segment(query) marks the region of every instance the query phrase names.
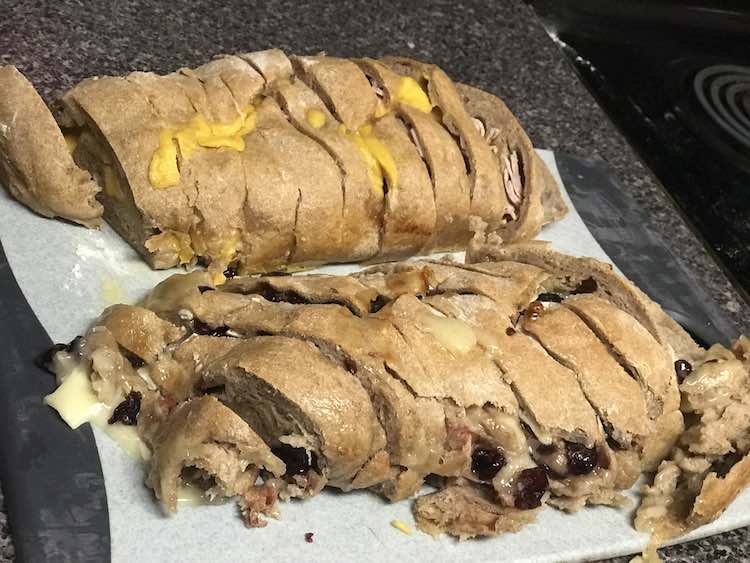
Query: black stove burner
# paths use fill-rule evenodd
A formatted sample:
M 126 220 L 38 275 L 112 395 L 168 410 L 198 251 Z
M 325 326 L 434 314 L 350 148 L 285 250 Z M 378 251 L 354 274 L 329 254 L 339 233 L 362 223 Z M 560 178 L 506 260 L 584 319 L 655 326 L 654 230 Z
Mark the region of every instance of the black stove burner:
M 750 68 L 736 65 L 715 65 L 703 69 L 697 73 L 693 81 L 694 93 L 701 105 L 714 121 L 732 137 L 746 148 L 750 150 L 750 113 L 747 107 L 740 108 L 738 98 L 743 97 L 746 104 L 748 93 L 750 89 Z
M 688 222 L 702 237 L 747 299 L 750 295 L 750 47 L 750 4 L 729 10 L 726 3 L 693 1 L 689 3 L 674 1 L 626 2 L 611 0 L 526 0 L 532 4 L 550 33 L 573 64 L 581 78 L 671 196 Z

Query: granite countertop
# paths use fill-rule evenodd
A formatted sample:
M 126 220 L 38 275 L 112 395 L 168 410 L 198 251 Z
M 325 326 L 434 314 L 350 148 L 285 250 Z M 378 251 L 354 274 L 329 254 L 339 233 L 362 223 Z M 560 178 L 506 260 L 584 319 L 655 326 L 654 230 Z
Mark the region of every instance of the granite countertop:
M 88 5 L 76 0 L 40 1 L 4 0 L 0 20 L 0 64 L 16 64 L 49 101 L 83 78 L 99 74 L 120 74 L 134 70 L 172 71 L 178 67 L 199 65 L 217 53 L 247 51 L 276 47 L 299 53 L 327 52 L 345 56 L 400 54 L 421 58 L 441 65 L 455 78 L 499 94 L 522 121 L 535 146 L 607 161 L 623 187 L 649 214 L 651 227 L 663 236 L 737 326 L 738 331 L 750 332 L 750 308 L 738 295 L 675 210 L 671 202 L 593 100 L 527 6 L 517 0 L 451 1 L 420 3 L 383 0 L 327 2 L 283 0 L 270 2 L 238 0 L 210 3 L 187 2 L 163 3 L 156 0 L 121 2 L 110 0 Z M 665 561 L 683 562 L 739 560 L 750 541 L 750 529 L 744 529 L 662 550 Z M 12 560 L 13 552 L 4 515 L 0 510 L 0 563 Z

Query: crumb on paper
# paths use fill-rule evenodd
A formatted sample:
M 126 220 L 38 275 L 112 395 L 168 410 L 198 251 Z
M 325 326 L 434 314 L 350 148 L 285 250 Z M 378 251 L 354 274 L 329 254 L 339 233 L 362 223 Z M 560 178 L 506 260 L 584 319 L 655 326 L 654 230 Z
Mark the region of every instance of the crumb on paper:
M 313 543 L 314 540 L 313 539 L 314 533 L 310 532 L 308 532 L 304 534 L 305 541 L 308 543 Z
M 407 524 L 397 519 L 395 519 L 390 522 L 391 526 L 395 528 L 403 533 L 407 535 L 412 535 L 412 530 Z

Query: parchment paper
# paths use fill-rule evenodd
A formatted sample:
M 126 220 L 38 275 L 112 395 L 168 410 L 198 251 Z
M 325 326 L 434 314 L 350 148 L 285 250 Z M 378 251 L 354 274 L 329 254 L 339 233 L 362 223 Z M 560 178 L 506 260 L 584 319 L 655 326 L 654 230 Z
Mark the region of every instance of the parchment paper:
M 546 508 L 535 523 L 520 532 L 489 540 L 460 542 L 447 538 L 436 540 L 415 530 L 410 536 L 389 526 L 394 518 L 413 526 L 410 501 L 391 504 L 366 491 L 344 494 L 328 491 L 309 501 L 282 504 L 280 521 L 271 521 L 265 529 L 246 530 L 233 503 L 182 509 L 176 516 L 164 517 L 150 490 L 143 485 L 143 470 L 101 432 L 94 428 L 107 490 L 114 562 L 232 562 L 258 560 L 315 562 L 320 561 L 425 561 L 569 561 L 601 558 L 640 551 L 649 539 L 630 528 L 631 512 L 602 507 L 588 508 L 574 515 Z M 95 231 L 39 217 L 12 200 L 4 189 L 0 190 L 0 238 L 22 292 L 54 342 L 66 342 L 84 331 L 106 306 L 118 302 L 133 303 L 173 271 L 154 272 L 108 227 Z M 572 212 L 563 220 L 545 229 L 540 238 L 552 241 L 558 250 L 609 261 L 564 194 Z M 746 491 L 719 520 L 681 539 L 698 538 L 750 524 L 750 491 Z M 324 272 L 346 273 L 356 270 L 354 265 L 321 267 Z M 539 152 L 560 182 L 551 151 Z M 304 533 L 314 532 L 314 544 L 305 543 Z

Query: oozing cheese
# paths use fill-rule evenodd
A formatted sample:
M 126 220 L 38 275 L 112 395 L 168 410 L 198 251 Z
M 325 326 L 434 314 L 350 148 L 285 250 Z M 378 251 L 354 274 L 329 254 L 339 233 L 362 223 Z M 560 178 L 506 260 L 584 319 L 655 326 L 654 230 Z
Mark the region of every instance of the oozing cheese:
M 324 112 L 318 109 L 312 108 L 314 109 L 309 109 L 306 113 L 306 120 L 311 127 L 318 129 L 324 126 L 326 122 L 326 116 Z
M 180 180 L 180 172 L 177 163 L 177 148 L 173 139 L 173 132 L 168 130 L 160 132 L 159 139 L 159 146 L 152 157 L 149 166 L 149 182 L 156 188 L 165 188 L 174 186 L 179 184 Z
M 401 76 L 395 98 L 396 100 L 426 113 L 430 113 L 433 107 L 426 93 L 415 79 L 405 76 Z
M 368 176 L 374 191 L 379 195 L 383 195 L 383 183 L 384 175 L 388 182 L 389 189 L 393 190 L 398 187 L 398 173 L 396 165 L 388 147 L 373 134 L 372 125 L 365 125 L 355 132 L 348 132 L 342 123 L 339 127 L 338 132 L 355 143 L 363 157 L 368 169 Z
M 245 148 L 244 136 L 248 134 L 255 128 L 256 119 L 254 107 L 250 106 L 244 110 L 240 116 L 227 123 L 212 123 L 208 121 L 201 115 L 196 115 L 186 124 L 174 130 L 167 129 L 160 132 L 159 146 L 152 157 L 149 167 L 149 181 L 156 188 L 166 188 L 178 185 L 180 181 L 180 173 L 178 163 L 178 147 L 180 156 L 184 159 L 188 158 L 198 147 L 213 148 L 227 147 L 242 152 Z
M 178 486 L 177 495 L 177 499 L 178 507 L 187 506 L 197 506 L 209 504 L 209 501 L 202 490 L 194 486 L 182 484 Z
M 80 367 L 75 367 L 72 372 L 65 377 L 60 385 L 55 391 L 44 398 L 44 403 L 54 408 L 72 429 L 76 429 L 82 424 L 90 421 L 100 413 L 108 409 L 105 405 L 98 400 L 93 391 L 87 372 Z
M 402 521 L 395 519 L 390 522 L 391 526 L 395 528 L 405 534 L 410 535 L 413 533 L 410 527 Z
M 70 362 L 56 363 L 57 367 L 68 373 L 60 373 L 61 384 L 55 391 L 44 398 L 44 403 L 54 408 L 71 428 L 75 429 L 85 422 L 89 422 L 101 429 L 122 448 L 133 459 L 140 462 L 147 461 L 151 455 L 150 450 L 137 433 L 136 427 L 107 423 L 115 408 L 99 401 L 95 394 L 91 384 L 88 370 L 81 365 Z
M 103 175 L 104 191 L 106 195 L 114 199 L 122 201 L 124 196 L 120 187 L 118 179 L 114 169 L 110 166 L 105 165 L 103 168 Z
M 64 139 L 68 148 L 69 152 L 72 154 L 75 150 L 77 146 L 78 142 L 78 137 L 71 133 L 64 133 Z
M 384 104 L 382 100 L 378 99 L 375 111 L 374 116 L 376 119 L 382 117 L 388 113 L 389 113 L 390 109 Z
M 466 323 L 460 320 L 440 316 L 431 314 L 425 314 L 421 320 L 420 325 L 424 330 L 432 335 L 445 348 L 454 355 L 464 355 L 477 345 L 477 338 L 472 328 Z

